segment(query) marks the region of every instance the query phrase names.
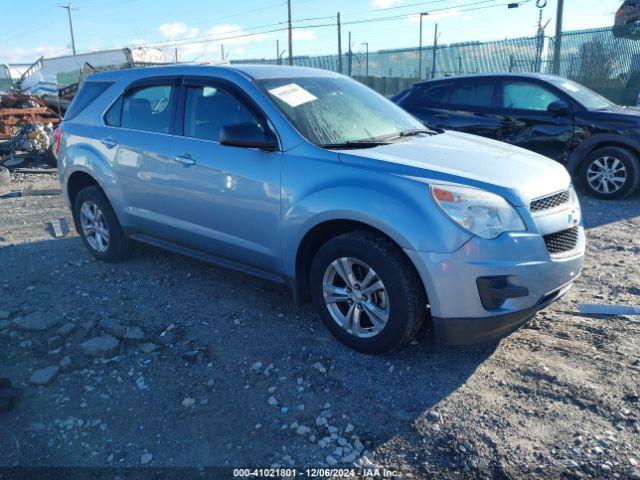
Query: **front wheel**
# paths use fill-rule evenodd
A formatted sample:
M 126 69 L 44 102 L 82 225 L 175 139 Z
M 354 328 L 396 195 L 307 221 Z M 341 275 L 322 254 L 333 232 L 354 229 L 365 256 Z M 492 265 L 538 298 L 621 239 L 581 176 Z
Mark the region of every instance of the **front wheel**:
M 589 154 L 583 162 L 580 171 L 581 182 L 586 191 L 593 196 L 604 199 L 611 199 L 624 198 L 635 191 L 640 181 L 640 164 L 636 156 L 627 149 L 620 147 L 605 147 L 596 150 Z
M 421 281 L 413 267 L 400 248 L 387 239 L 374 233 L 362 230 L 357 230 L 336 237 L 321 247 L 313 260 L 310 275 L 311 292 L 314 305 L 325 325 L 336 338 L 351 348 L 368 353 L 383 353 L 399 348 L 413 339 L 422 325 L 426 312 L 426 299 Z

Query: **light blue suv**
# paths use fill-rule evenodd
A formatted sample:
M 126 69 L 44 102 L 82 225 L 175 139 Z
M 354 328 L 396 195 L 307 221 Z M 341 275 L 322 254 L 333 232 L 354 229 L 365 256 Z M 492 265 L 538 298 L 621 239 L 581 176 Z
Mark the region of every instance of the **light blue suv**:
M 133 239 L 289 285 L 299 303 L 312 300 L 326 326 L 340 341 L 360 351 L 376 353 L 398 348 L 412 339 L 426 319 L 432 322 L 437 341 L 455 344 L 485 343 L 511 331 L 566 292 L 581 271 L 585 246 L 579 203 L 564 166 L 542 156 L 484 138 L 429 128 L 372 90 L 344 76 L 321 70 L 292 66 L 180 66 L 116 71 L 91 75 L 79 91 L 55 137 L 62 189 L 72 210 L 77 231 L 94 257 L 106 261 L 119 261 L 129 256 Z

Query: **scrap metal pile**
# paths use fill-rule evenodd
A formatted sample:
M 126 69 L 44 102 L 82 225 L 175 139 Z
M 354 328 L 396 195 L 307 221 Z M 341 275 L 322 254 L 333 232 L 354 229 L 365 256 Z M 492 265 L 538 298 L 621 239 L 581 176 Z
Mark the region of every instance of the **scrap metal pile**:
M 35 142 L 23 142 L 22 144 L 28 147 L 25 151 L 33 153 L 33 148 L 37 146 L 42 146 L 43 142 L 40 135 L 34 132 L 34 130 L 40 130 L 39 126 L 28 131 L 24 131 L 24 125 L 35 125 L 46 126 L 51 124 L 51 131 L 61 120 L 60 116 L 49 108 L 41 99 L 35 96 L 27 95 L 17 91 L 9 91 L 7 92 L 0 92 L 0 139 L 8 139 L 21 132 Z M 37 136 L 40 140 L 36 139 Z
M 31 163 L 51 163 L 49 148 L 53 142 L 53 132 L 56 126 L 61 120 L 61 116 L 47 106 L 41 98 L 13 90 L 4 92 L 0 91 L 0 165 L 10 168 L 19 168 Z

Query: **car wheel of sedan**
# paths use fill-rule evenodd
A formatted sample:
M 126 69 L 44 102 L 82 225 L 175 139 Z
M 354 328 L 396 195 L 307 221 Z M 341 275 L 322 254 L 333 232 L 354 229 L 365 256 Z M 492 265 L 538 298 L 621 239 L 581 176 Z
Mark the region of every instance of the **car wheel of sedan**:
M 336 338 L 350 347 L 366 353 L 382 353 L 401 347 L 413 339 L 423 323 L 426 312 L 426 300 L 422 284 L 416 272 L 400 248 L 387 239 L 367 231 L 353 231 L 334 238 L 321 247 L 313 260 L 310 276 L 312 299 L 325 325 Z
M 612 199 L 626 197 L 635 191 L 640 181 L 640 164 L 636 156 L 628 150 L 620 147 L 604 147 L 594 151 L 583 161 L 580 174 L 583 186 L 589 194 L 602 199 Z
M 78 193 L 74 203 L 74 221 L 76 229 L 90 253 L 97 259 L 108 262 L 116 262 L 124 260 L 130 256 L 130 240 L 125 236 L 114 212 L 108 200 L 100 188 L 95 186 L 85 188 Z

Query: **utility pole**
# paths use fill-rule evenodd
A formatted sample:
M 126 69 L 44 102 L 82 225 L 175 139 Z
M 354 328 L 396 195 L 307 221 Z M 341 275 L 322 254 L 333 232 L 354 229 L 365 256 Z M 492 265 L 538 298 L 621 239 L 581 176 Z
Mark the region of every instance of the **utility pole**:
M 557 7 L 555 37 L 554 48 L 553 67 L 552 72 L 557 75 L 560 73 L 560 62 L 561 50 L 562 34 L 563 12 L 564 0 L 558 0 Z
M 69 25 L 70 30 L 71 42 L 72 51 L 73 55 L 76 55 L 76 51 L 74 33 L 72 19 L 71 11 L 74 10 L 78 10 L 78 8 L 75 8 L 71 6 L 71 2 L 66 5 L 57 5 L 61 8 L 67 9 Z
M 225 59 L 225 57 L 224 46 L 225 45 L 221 44 L 221 60 L 224 65 Z
M 348 34 L 348 42 L 349 40 L 348 49 L 348 76 L 351 77 L 352 75 L 352 56 L 351 35 L 351 31 L 349 31 Z
M 289 65 L 292 66 L 293 64 L 292 41 L 292 28 L 291 5 L 291 0 L 287 0 L 288 8 L 288 43 Z
M 432 79 L 435 78 L 436 60 L 437 51 L 438 43 L 438 23 L 436 23 L 435 26 L 434 40 L 433 51 L 432 63 L 431 76 Z
M 369 46 L 368 42 L 363 42 L 362 45 L 365 45 L 366 50 L 365 63 L 365 69 L 367 80 L 369 76 Z
M 342 73 L 343 70 L 342 65 L 342 57 L 341 36 L 341 29 L 340 16 L 340 12 L 338 12 L 337 15 L 337 22 L 338 44 L 338 73 Z
M 428 12 L 423 12 L 418 15 L 420 15 L 419 20 L 419 46 L 418 57 L 419 55 L 418 64 L 418 79 L 422 79 L 422 20 L 423 16 L 428 15 Z

